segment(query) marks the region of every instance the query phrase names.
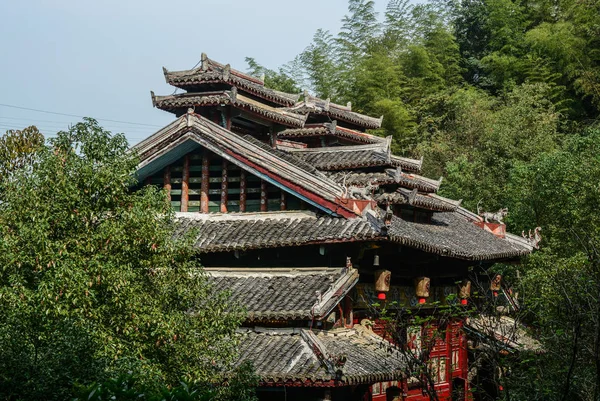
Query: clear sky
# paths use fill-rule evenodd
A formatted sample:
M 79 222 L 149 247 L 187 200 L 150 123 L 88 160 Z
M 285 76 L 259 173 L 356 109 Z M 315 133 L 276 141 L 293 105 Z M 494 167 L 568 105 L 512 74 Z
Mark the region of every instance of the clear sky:
M 0 132 L 12 128 L 21 128 L 33 124 L 38 126 L 44 134 L 50 135 L 81 119 L 13 108 L 8 105 L 95 118 L 109 130 L 125 133 L 132 145 L 172 121 L 174 115 L 152 108 L 150 90 L 159 95 L 170 94 L 174 90 L 163 81 L 162 65 L 171 70 L 189 69 L 199 61 L 202 51 L 216 61 L 231 64 L 234 69 L 246 70 L 244 59 L 248 55 L 267 67 L 274 68 L 289 61 L 309 44 L 318 27 L 336 32 L 347 9 L 347 0 L 161 0 L 0 0 L 0 58 Z M 378 0 L 377 10 L 383 12 L 387 0 Z M 147 125 L 124 124 L 128 122 Z M 117 123 L 101 119 L 121 121 Z

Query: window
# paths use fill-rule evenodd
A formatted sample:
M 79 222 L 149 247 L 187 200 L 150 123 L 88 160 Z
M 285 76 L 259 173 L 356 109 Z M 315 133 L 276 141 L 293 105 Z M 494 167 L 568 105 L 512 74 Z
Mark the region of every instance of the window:
M 421 353 L 422 343 L 422 338 L 421 326 L 411 326 L 407 328 L 407 344 L 409 349 L 413 350 L 415 354 Z
M 452 353 L 452 360 L 451 367 L 452 371 L 456 371 L 460 369 L 460 357 L 459 350 L 453 350 Z
M 428 365 L 430 374 L 435 384 L 442 383 L 447 381 L 446 374 L 446 358 L 440 357 L 434 357 L 430 359 Z

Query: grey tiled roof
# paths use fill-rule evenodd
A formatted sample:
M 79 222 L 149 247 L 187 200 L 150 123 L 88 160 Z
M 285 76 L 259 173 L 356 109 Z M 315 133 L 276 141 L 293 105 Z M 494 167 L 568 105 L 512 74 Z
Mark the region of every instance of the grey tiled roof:
M 342 170 L 340 171 L 327 171 L 325 173 L 329 178 L 338 183 L 344 185 L 353 185 L 363 187 L 369 184 L 374 185 L 379 185 L 392 184 L 396 182 L 393 173 L 381 172 L 360 172 L 349 170 Z
M 326 175 L 319 171 L 312 165 L 306 162 L 302 159 L 294 156 L 294 154 L 272 147 L 268 144 L 257 139 L 251 135 L 244 135 L 243 138 L 249 142 L 261 147 L 266 151 L 281 158 L 298 167 L 318 176 L 322 177 L 326 177 Z
M 371 144 L 384 142 L 385 138 L 380 137 L 362 132 L 349 129 L 337 126 L 336 120 L 331 123 L 311 124 L 307 124 L 302 128 L 291 128 L 278 132 L 277 135 L 280 138 L 296 138 L 320 136 L 331 136 L 344 138 L 359 142 Z
M 170 95 L 166 96 L 156 96 L 151 92 L 153 104 L 156 107 L 163 110 L 175 112 L 175 111 L 200 106 L 216 106 L 224 104 L 229 104 L 235 107 L 280 123 L 292 127 L 302 127 L 307 117 L 308 116 L 288 111 L 282 108 L 273 107 L 237 93 L 237 88 L 230 91 L 208 92 L 196 92 Z
M 291 106 L 299 99 L 299 95 L 286 93 L 265 87 L 263 81 L 210 59 L 203 53 L 201 66 L 196 69 L 172 72 L 163 68 L 165 79 L 169 84 L 183 89 L 205 83 L 208 84 L 212 83 L 223 82 L 232 85 L 262 98 L 284 106 Z
M 195 244 L 200 252 L 213 252 L 304 245 L 314 243 L 361 241 L 377 238 L 379 234 L 368 221 L 361 218 L 348 219 L 325 216 L 317 217 L 314 213 L 305 212 L 266 212 L 264 213 L 232 213 L 220 215 L 184 214 L 179 214 L 177 235 L 181 235 L 194 229 L 198 229 L 198 236 Z
M 415 174 L 401 172 L 397 173 L 396 170 L 388 169 L 384 172 L 365 172 L 346 170 L 331 172 L 326 172 L 327 176 L 340 184 L 349 185 L 365 186 L 369 184 L 374 185 L 397 184 L 410 189 L 417 189 L 420 191 L 430 193 L 438 190 L 442 180 L 434 180 Z
M 389 193 L 383 193 L 377 196 L 376 198 L 379 203 L 402 204 L 408 204 L 412 206 L 428 210 L 444 212 L 452 212 L 457 210 L 460 205 L 461 201 L 456 201 L 433 194 L 424 194 L 418 193 L 417 189 L 410 190 L 403 188 L 399 188 L 397 191 Z
M 231 299 L 244 307 L 248 314 L 246 319 L 250 321 L 267 320 L 301 320 L 320 319 L 326 317 L 356 283 L 358 279 L 358 270 L 349 268 L 216 268 L 206 268 L 209 278 L 216 288 L 225 289 L 231 292 Z
M 405 359 L 393 345 L 377 336 L 358 324 L 354 329 L 339 329 L 328 331 L 311 331 L 304 329 L 239 329 L 240 341 L 240 355 L 239 364 L 243 361 L 251 361 L 256 373 L 264 384 L 283 385 L 293 382 L 300 384 L 307 384 L 306 382 L 343 385 L 365 384 L 388 380 L 399 380 L 402 376 L 402 372 L 406 367 Z
M 465 326 L 467 333 L 477 337 L 481 340 L 488 342 L 493 342 L 495 346 L 513 351 L 522 351 L 543 352 L 542 344 L 529 334 L 525 326 L 521 323 L 507 316 L 500 316 L 480 315 L 467 319 Z
M 343 146 L 331 148 L 315 148 L 307 150 L 300 150 L 292 152 L 297 156 L 301 158 L 318 169 L 323 170 L 338 170 L 360 168 L 383 166 L 394 167 L 400 167 L 405 170 L 413 172 L 418 172 L 421 168 L 421 161 L 395 156 L 390 156 L 387 152 L 374 148 L 370 149 L 363 145 L 358 146 Z
M 439 255 L 470 260 L 490 260 L 516 257 L 529 254 L 532 248 L 517 242 L 499 238 L 478 227 L 458 212 L 434 212 L 430 224 L 407 221 L 395 216 L 392 219 L 390 226 L 386 228 L 374 212 L 367 212 L 367 218 L 353 218 L 349 219 L 324 216 L 319 217 L 309 212 L 277 212 L 215 214 L 179 213 L 176 235 L 181 236 L 193 229 L 198 231 L 195 245 L 200 253 L 228 251 L 327 243 L 378 240 L 379 241 L 391 241 Z
M 531 253 L 530 248 L 498 237 L 478 227 L 457 212 L 439 212 L 432 215 L 431 224 L 412 222 L 393 216 L 387 233 L 390 240 L 404 245 L 444 256 L 470 260 L 490 260 L 517 257 Z
M 352 111 L 350 106 L 345 106 L 333 103 L 328 99 L 325 100 L 317 98 L 305 93 L 303 101 L 299 102 L 289 109 L 303 113 L 310 113 L 324 115 L 328 116 L 332 120 L 337 120 L 344 121 L 368 129 L 376 129 L 381 127 L 383 116 L 379 118 L 375 118 Z

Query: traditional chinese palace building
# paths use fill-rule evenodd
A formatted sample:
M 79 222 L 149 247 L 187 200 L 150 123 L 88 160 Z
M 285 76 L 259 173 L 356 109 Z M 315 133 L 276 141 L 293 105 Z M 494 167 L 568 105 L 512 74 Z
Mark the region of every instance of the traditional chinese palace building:
M 185 71 L 164 71 L 166 81 L 185 93 L 152 97 L 153 106 L 174 114 L 174 121 L 134 147 L 141 159 L 138 169 L 140 182 L 165 188 L 178 218 L 178 236 L 195 229 L 198 254 L 216 287 L 228 290 L 247 309 L 247 318 L 240 331 L 240 361 L 250 360 L 261 379 L 258 395 L 262 399 L 285 400 L 383 400 L 387 399 L 429 400 L 409 355 L 416 355 L 430 367 L 434 387 L 440 400 L 469 399 L 467 344 L 460 317 L 446 322 L 428 348 L 424 345 L 438 323 L 416 324 L 401 332 L 389 334 L 378 319 L 376 303 L 401 306 L 417 315 L 434 315 L 441 306 L 467 304 L 469 269 L 516 259 L 533 251 L 531 241 L 506 233 L 501 225 L 486 225 L 479 216 L 461 208 L 460 202 L 436 195 L 442 181 L 419 176 L 423 161 L 392 155 L 391 140 L 365 133 L 381 126 L 382 120 L 354 112 L 350 104 L 340 105 L 306 94 L 288 94 L 267 88 L 262 81 L 203 56 L 200 67 Z

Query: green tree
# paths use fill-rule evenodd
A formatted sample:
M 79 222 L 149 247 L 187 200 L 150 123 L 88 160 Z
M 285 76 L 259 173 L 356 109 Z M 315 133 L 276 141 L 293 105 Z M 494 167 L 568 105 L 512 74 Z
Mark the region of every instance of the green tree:
M 600 216 L 596 208 L 600 199 L 596 177 L 600 174 L 600 161 L 599 155 L 600 132 L 597 128 L 569 138 L 561 149 L 542 153 L 528 163 L 519 163 L 513 170 L 506 190 L 512 202 L 509 207 L 512 212 L 511 220 L 513 227 L 542 226 L 544 238 L 542 250 L 531 256 L 521 268 L 525 305 L 544 345 L 545 353 L 527 363 L 528 375 L 519 375 L 512 379 L 513 384 L 523 397 L 542 400 L 597 400 L 600 395 Z
M 339 67 L 336 62 L 336 58 L 334 38 L 329 32 L 319 29 L 313 37 L 313 42 L 302 52 L 297 57 L 298 64 L 303 66 L 303 75 L 308 83 L 308 89 L 312 90 L 316 95 L 325 98 L 331 98 L 335 99 L 338 93 L 339 74 L 340 72 Z
M 242 318 L 238 309 L 227 301 L 226 294 L 215 291 L 209 286 L 195 258 L 190 239 L 179 240 L 173 237 L 174 217 L 164 193 L 151 186 L 132 192 L 137 161 L 134 154 L 127 152 L 128 145 L 124 135 L 111 135 L 90 118 L 36 148 L 30 157 L 33 161 L 28 167 L 14 170 L 11 179 L 0 183 L 0 365 L 0 399 L 67 399 L 75 382 L 87 383 L 130 371 L 149 385 L 176 384 L 182 379 L 207 382 L 218 380 L 235 354 L 234 330 Z
M 10 177 L 12 173 L 16 170 L 32 164 L 34 160 L 37 150 L 43 145 L 44 141 L 43 136 L 34 125 L 21 130 L 10 130 L 0 137 L 0 181 L 4 180 Z
M 296 82 L 290 75 L 288 75 L 283 67 L 277 71 L 269 69 L 261 65 L 252 57 L 246 57 L 245 60 L 248 65 L 248 72 L 252 75 L 258 77 L 264 77 L 264 82 L 266 87 L 283 92 L 295 94 L 300 92 Z

